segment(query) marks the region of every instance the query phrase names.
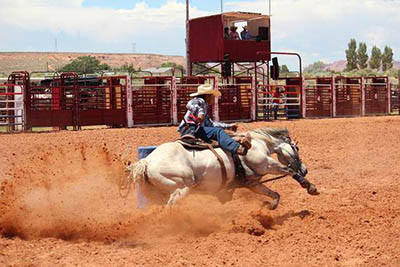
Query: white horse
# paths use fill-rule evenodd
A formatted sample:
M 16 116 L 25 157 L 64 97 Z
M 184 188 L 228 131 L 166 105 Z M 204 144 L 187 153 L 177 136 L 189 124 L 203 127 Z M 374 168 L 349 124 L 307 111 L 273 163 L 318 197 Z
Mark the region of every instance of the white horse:
M 246 183 L 237 183 L 235 176 L 235 168 L 233 159 L 231 154 L 219 148 L 215 149 L 222 159 L 225 165 L 227 173 L 227 181 L 224 181 L 221 171 L 221 166 L 213 152 L 209 150 L 186 149 L 178 142 L 165 143 L 156 148 L 148 157 L 128 166 L 131 182 L 141 183 L 142 188 L 148 186 L 156 188 L 158 192 L 170 195 L 167 205 L 172 205 L 186 196 L 190 193 L 203 193 L 217 196 L 223 203 L 232 199 L 234 188 L 245 187 L 258 194 L 265 195 L 273 199 L 271 203 L 266 201 L 270 209 L 274 209 L 278 206 L 280 197 L 278 193 L 271 190 L 261 183 L 261 178 L 266 174 L 289 175 L 295 179 L 312 195 L 318 194 L 316 187 L 305 179 L 307 169 L 300 159 L 298 154 L 299 150 L 295 142 L 291 140 L 287 129 L 275 129 L 264 128 L 249 132 L 252 138 L 251 147 L 246 156 L 239 156 L 246 173 Z M 279 162 L 271 157 L 273 153 L 277 154 Z

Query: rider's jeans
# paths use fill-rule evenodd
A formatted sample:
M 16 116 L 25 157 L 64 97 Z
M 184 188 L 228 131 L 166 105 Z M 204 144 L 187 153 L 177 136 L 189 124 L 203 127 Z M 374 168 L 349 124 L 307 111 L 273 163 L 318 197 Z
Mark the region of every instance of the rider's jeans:
M 233 140 L 229 135 L 225 133 L 223 129 L 214 127 L 205 127 L 189 126 L 188 129 L 187 129 L 180 133 L 183 135 L 186 134 L 192 134 L 196 137 L 201 139 L 206 142 L 210 142 L 212 140 L 216 140 L 220 143 L 221 148 L 234 154 L 236 153 L 240 145 L 237 141 Z

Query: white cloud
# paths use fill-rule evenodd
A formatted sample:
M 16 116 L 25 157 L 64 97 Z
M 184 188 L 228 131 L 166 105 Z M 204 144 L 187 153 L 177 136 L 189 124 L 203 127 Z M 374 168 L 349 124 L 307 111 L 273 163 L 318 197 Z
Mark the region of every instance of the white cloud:
M 88 36 L 99 39 L 104 42 L 115 42 L 127 35 L 139 35 L 145 38 L 151 36 L 156 37 L 162 35 L 168 35 L 167 31 L 172 31 L 175 29 L 184 29 L 185 9 L 185 5 L 174 0 L 170 1 L 158 8 L 151 8 L 143 2 L 135 5 L 133 9 L 87 8 L 82 7 L 82 0 L 66 0 L 62 1 L 38 0 L 19 0 L 15 1 L 7 0 L 0 0 L 0 5 L 3 6 L 0 10 L 0 24 L 6 24 L 10 26 L 16 26 L 28 30 L 48 30 L 52 32 L 64 32 L 68 34 L 75 35 L 79 33 Z M 196 9 L 191 9 L 192 16 L 198 16 L 208 14 L 207 12 L 203 12 Z
M 326 60 L 333 60 L 344 59 L 344 52 L 350 39 L 354 38 L 360 42 L 366 42 L 369 47 L 376 45 L 381 47 L 387 45 L 400 52 L 400 36 L 397 31 L 400 24 L 400 1 L 370 0 L 280 0 L 276 1 L 272 0 L 272 42 L 273 50 L 280 50 L 284 47 L 295 47 L 306 59 L 307 65 L 318 59 L 317 53 Z M 259 12 L 268 13 L 268 4 L 266 0 L 250 2 L 243 1 L 232 1 L 225 4 L 227 10 L 238 10 L 250 12 Z
M 32 45 L 32 41 L 23 38 L 44 38 L 40 36 L 34 36 L 37 32 L 41 34 L 47 33 L 48 43 L 53 42 L 56 35 L 61 35 L 67 39 L 82 39 L 97 51 L 107 48 L 127 46 L 131 48 L 131 42 L 135 41 L 142 52 L 177 53 L 184 54 L 184 33 L 185 8 L 184 1 L 170 0 L 158 8 L 149 7 L 145 2 L 138 3 L 131 8 L 119 9 L 92 7 L 82 7 L 83 0 L 0 0 L 0 38 L 13 40 L 7 43 L 0 42 L 0 50 L 12 50 L 14 43 Z M 275 51 L 298 51 L 303 57 L 306 65 L 323 58 L 328 61 L 344 59 L 344 52 L 350 39 L 354 38 L 359 42 L 366 42 L 370 49 L 374 45 L 381 47 L 386 45 L 391 46 L 395 54 L 395 59 L 400 57 L 395 53 L 400 51 L 400 37 L 398 33 L 398 28 L 400 24 L 400 1 L 370 0 L 272 0 L 272 46 Z M 224 0 L 224 11 L 268 12 L 268 2 L 264 0 L 246 1 L 234 1 Z M 208 11 L 191 8 L 191 17 L 210 15 Z M 73 43 L 66 49 L 72 51 Z M 21 34 L 16 37 L 15 32 Z M 38 50 L 43 51 L 40 46 Z

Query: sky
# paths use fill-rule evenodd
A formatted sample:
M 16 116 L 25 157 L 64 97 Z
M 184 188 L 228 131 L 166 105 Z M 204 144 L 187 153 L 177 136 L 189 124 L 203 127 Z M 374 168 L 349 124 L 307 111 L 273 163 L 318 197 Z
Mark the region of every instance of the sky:
M 19 51 L 60 52 L 148 53 L 174 55 L 185 55 L 185 0 L 30 0 L 0 0 L 0 52 Z M 369 50 L 375 45 L 382 49 L 387 45 L 393 49 L 395 59 L 400 60 L 400 0 L 271 0 L 272 13 L 271 39 L 273 51 L 297 52 L 301 54 L 305 65 L 321 60 L 327 63 L 345 59 L 345 51 L 351 38 L 367 43 Z M 223 0 L 223 11 L 236 11 L 268 13 L 268 0 Z M 219 13 L 221 9 L 221 0 L 190 0 L 190 14 L 191 18 Z

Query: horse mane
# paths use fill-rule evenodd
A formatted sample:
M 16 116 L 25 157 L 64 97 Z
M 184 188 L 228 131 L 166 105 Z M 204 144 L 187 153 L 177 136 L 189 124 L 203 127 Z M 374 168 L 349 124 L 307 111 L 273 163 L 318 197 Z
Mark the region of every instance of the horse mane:
M 263 127 L 265 128 L 261 128 L 254 130 L 254 132 L 266 137 L 271 137 L 279 139 L 283 139 L 289 137 L 289 130 L 286 128 L 273 128 Z

